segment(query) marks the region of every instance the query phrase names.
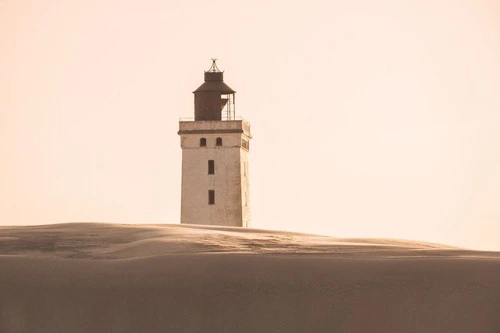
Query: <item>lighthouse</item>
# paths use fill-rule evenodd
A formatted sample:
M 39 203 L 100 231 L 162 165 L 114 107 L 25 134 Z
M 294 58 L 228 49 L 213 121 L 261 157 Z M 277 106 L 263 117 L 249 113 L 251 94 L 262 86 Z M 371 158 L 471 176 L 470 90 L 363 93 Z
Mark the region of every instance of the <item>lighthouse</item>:
M 181 224 L 197 224 L 242 227 L 250 227 L 249 187 L 248 157 L 251 135 L 249 122 L 241 118 L 235 116 L 235 91 L 222 81 L 224 72 L 219 70 L 216 63 L 216 59 L 212 59 L 212 64 L 209 70 L 204 72 L 204 83 L 194 91 L 194 120 L 180 120 L 178 133 L 182 150 L 181 220 Z

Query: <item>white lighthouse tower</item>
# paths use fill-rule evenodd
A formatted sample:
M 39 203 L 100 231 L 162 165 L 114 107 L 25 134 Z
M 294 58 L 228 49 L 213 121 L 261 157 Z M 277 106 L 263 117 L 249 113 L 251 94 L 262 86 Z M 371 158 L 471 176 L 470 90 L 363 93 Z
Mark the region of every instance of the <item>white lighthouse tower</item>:
M 250 222 L 248 163 L 249 142 L 251 138 L 250 125 L 246 120 L 235 118 L 235 91 L 223 82 L 223 73 L 217 68 L 216 59 L 212 59 L 212 67 L 204 73 L 205 82 L 194 92 L 194 102 L 195 116 L 194 120 L 180 120 L 178 133 L 181 138 L 182 162 L 181 224 L 197 224 L 248 227 Z

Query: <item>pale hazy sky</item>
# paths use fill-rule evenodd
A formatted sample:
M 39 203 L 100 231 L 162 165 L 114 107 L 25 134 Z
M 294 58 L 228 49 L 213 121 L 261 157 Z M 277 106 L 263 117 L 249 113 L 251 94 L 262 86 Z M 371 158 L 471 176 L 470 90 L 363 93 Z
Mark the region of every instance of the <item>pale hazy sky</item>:
M 500 1 L 456 0 L 253 1 L 77 0 L 0 0 L 0 225 L 21 225 L 84 221 L 135 223 L 179 223 L 181 154 L 177 132 L 179 117 L 193 117 L 193 92 L 203 81 L 203 71 L 210 67 L 210 57 L 217 57 L 219 68 L 225 71 L 225 82 L 236 91 L 236 112 L 251 122 L 253 135 L 250 156 L 252 227 L 326 234 L 342 237 L 387 237 L 430 241 L 481 249 L 500 249 Z

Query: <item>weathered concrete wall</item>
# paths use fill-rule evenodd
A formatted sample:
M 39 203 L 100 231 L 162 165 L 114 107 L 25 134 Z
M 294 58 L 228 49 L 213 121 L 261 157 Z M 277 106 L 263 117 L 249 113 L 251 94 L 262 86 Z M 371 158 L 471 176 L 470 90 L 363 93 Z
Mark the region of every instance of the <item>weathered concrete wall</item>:
M 181 137 L 182 159 L 181 224 L 199 224 L 249 227 L 250 218 L 248 164 L 248 150 L 242 142 L 250 140 L 249 124 L 245 121 L 180 121 L 179 132 Z M 215 174 L 208 174 L 208 160 L 214 160 L 215 166 Z M 209 204 L 208 191 L 215 190 L 215 204 Z M 206 138 L 206 147 L 200 147 L 200 138 Z M 216 146 L 216 138 L 222 138 L 222 146 Z
M 228 121 L 179 121 L 179 132 L 188 131 L 218 131 L 222 132 L 230 130 L 236 130 L 244 132 L 248 137 L 251 137 L 250 132 L 250 125 L 248 121 L 242 120 L 232 120 Z
M 242 227 L 250 227 L 251 222 L 250 203 L 249 175 L 248 160 L 248 150 L 242 148 L 240 153 L 241 177 L 241 191 L 242 203 L 241 201 L 242 209 Z

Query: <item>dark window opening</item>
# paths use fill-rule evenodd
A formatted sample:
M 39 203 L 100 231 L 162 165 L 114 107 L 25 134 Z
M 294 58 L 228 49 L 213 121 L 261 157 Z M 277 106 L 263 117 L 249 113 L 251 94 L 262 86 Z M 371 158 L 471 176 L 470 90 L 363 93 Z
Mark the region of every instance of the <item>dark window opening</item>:
M 222 138 L 218 137 L 217 139 L 216 137 L 216 146 L 222 146 Z
M 212 205 L 215 204 L 215 191 L 213 190 L 209 190 L 208 193 L 208 203 Z
M 208 174 L 214 174 L 215 172 L 215 165 L 214 160 L 208 160 Z
M 206 138 L 200 138 L 200 147 L 206 147 L 207 141 L 206 143 Z
M 242 147 L 246 149 L 247 150 L 249 150 L 249 143 L 248 141 L 243 139 L 242 142 Z

